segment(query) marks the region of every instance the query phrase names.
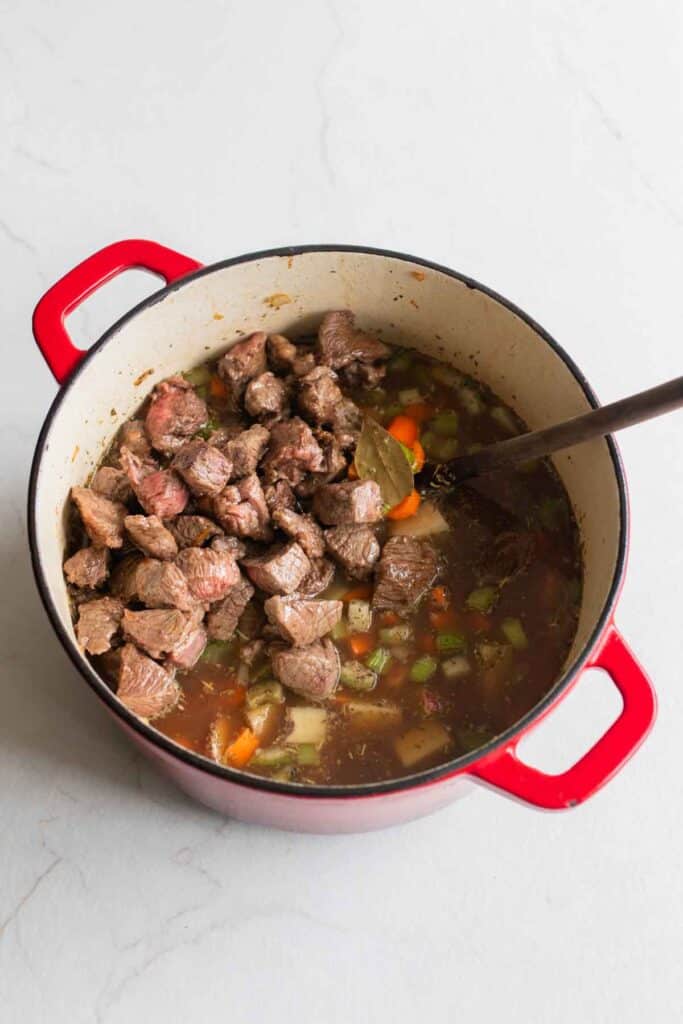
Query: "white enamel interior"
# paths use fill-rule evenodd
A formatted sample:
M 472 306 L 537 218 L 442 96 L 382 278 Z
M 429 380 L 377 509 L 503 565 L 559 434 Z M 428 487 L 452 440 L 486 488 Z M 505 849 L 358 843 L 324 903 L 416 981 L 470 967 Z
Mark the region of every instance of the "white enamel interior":
M 36 491 L 36 536 L 39 559 L 61 622 L 68 635 L 73 633 L 62 569 L 66 502 L 71 485 L 84 483 L 122 422 L 130 416 L 157 381 L 212 357 L 253 329 L 298 334 L 315 330 L 324 311 L 335 308 L 353 308 L 362 327 L 382 332 L 384 338 L 440 357 L 489 384 L 534 429 L 580 413 L 590 407 L 582 388 L 566 364 L 531 326 L 496 300 L 446 274 L 405 260 L 370 253 L 312 252 L 291 257 L 270 256 L 218 269 L 184 284 L 127 321 L 85 365 L 54 415 L 41 460 Z M 581 529 L 585 562 L 584 596 L 577 635 L 568 659 L 571 663 L 590 638 L 607 600 L 617 565 L 621 525 L 618 481 L 607 444 L 599 439 L 556 457 L 555 462 L 570 496 Z M 140 384 L 135 383 L 146 370 L 151 371 Z

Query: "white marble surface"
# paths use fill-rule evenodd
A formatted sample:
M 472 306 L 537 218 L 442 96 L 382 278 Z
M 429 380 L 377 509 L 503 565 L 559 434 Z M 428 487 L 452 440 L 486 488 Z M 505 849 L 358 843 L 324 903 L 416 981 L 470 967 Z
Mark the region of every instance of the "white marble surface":
M 618 1022 L 667 1021 L 680 1017 L 683 876 L 680 503 L 683 499 L 682 419 L 668 418 L 622 435 L 633 510 L 631 560 L 618 621 L 657 684 L 661 713 L 651 738 L 627 768 L 589 804 L 560 816 L 539 814 L 484 790 L 430 819 L 382 834 L 333 838 L 279 834 L 226 821 L 188 802 L 139 759 L 68 664 L 39 606 L 27 558 L 24 505 L 30 454 L 55 386 L 31 339 L 30 314 L 42 290 L 82 257 L 118 237 L 152 237 L 208 262 L 261 247 L 308 241 L 361 242 L 413 252 L 464 270 L 516 300 L 566 344 L 605 401 L 681 373 L 681 7 L 677 0 L 637 4 L 532 0 L 447 3 L 353 2 L 146 4 L 124 0 L 113 4 L 6 2 L 0 3 L 0 209 L 3 489 L 0 723 L 0 1017 L 8 1022 L 253 1021 L 303 1022 L 402 1021 Z M 528 756 L 543 766 L 562 767 L 602 729 L 617 705 L 611 687 L 590 677 L 528 745 Z M 150 279 L 123 278 L 71 321 L 77 337 L 91 339 L 150 287 Z

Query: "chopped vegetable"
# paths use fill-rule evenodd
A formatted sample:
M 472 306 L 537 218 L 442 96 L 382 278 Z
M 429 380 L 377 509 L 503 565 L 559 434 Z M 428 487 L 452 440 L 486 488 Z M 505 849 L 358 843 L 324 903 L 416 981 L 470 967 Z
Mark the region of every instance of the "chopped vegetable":
M 358 657 L 367 654 L 372 650 L 373 644 L 373 638 L 371 633 L 366 632 L 350 635 L 348 638 L 348 643 L 352 653 Z
M 461 652 L 466 648 L 466 641 L 465 637 L 462 633 L 450 632 L 438 633 L 436 642 L 439 653 L 449 653 L 455 651 Z
M 429 617 L 430 623 L 433 627 L 442 632 L 446 631 L 450 628 L 456 627 L 459 623 L 459 617 L 453 608 L 441 611 L 429 611 Z
M 444 462 L 454 458 L 458 451 L 458 443 L 457 438 L 452 438 L 440 437 L 431 430 L 422 435 L 421 441 L 427 458 L 436 462 Z
M 379 486 L 383 501 L 391 508 L 398 505 L 410 494 L 413 488 L 413 475 L 398 441 L 381 426 L 366 416 L 355 453 L 354 462 L 360 478 L 374 480 Z
M 389 532 L 391 536 L 402 535 L 418 538 L 426 537 L 441 533 L 447 532 L 450 528 L 447 522 L 433 501 L 424 501 L 413 515 L 409 519 L 396 520 L 390 525 Z
M 522 650 L 528 648 L 528 640 L 521 622 L 518 618 L 511 618 L 503 619 L 501 625 L 501 629 L 505 637 L 515 650 Z
M 466 725 L 456 729 L 456 737 L 459 745 L 467 752 L 475 750 L 489 742 L 495 734 L 481 725 Z
M 393 661 L 388 669 L 383 676 L 383 681 L 384 685 L 394 688 L 401 686 L 407 680 L 409 671 L 408 666 L 400 661 Z
M 373 671 L 381 675 L 390 662 L 391 658 L 390 652 L 384 648 L 378 646 L 366 659 L 365 665 Z
M 287 721 L 292 727 L 287 737 L 287 743 L 297 744 L 302 743 L 312 743 L 316 745 L 322 745 L 325 741 L 327 726 L 327 711 L 323 708 L 304 706 L 287 708 Z
M 347 479 L 354 480 L 358 479 L 358 472 L 355 466 L 355 463 L 351 462 L 349 466 L 347 472 Z
M 399 400 L 403 406 L 410 406 L 416 404 L 420 404 L 422 401 L 422 397 L 419 390 L 410 388 L 412 389 L 406 389 L 399 391 Z
M 244 728 L 239 734 L 237 738 L 226 748 L 224 757 L 227 762 L 234 767 L 244 767 L 250 760 L 259 745 L 258 737 L 248 728 Z
M 397 705 L 386 703 L 373 703 L 362 701 L 350 701 L 344 707 L 345 714 L 349 715 L 354 726 L 363 729 L 371 730 L 396 727 L 402 719 L 402 711 Z
M 349 626 L 352 631 L 360 633 L 369 631 L 372 624 L 372 611 L 369 601 L 357 599 L 349 601 L 347 613 Z
M 415 473 L 417 464 L 413 448 L 408 446 L 401 442 L 401 447 L 411 469 L 411 472 Z
M 196 435 L 206 440 L 208 440 L 214 432 L 220 428 L 220 423 L 216 420 L 210 417 L 205 426 L 198 431 Z
M 283 687 L 278 681 L 270 680 L 249 687 L 246 693 L 246 703 L 249 708 L 256 708 L 266 704 L 274 703 L 279 704 L 284 702 L 285 698 Z
M 435 653 L 437 649 L 436 646 L 436 638 L 434 634 L 429 632 L 422 632 L 418 635 L 417 642 L 417 647 L 422 651 L 428 653 Z
M 447 679 L 451 680 L 463 677 L 471 672 L 471 665 L 468 659 L 463 655 L 458 655 L 444 661 L 441 666 L 442 672 Z
M 211 376 L 209 384 L 209 393 L 212 398 L 223 400 L 227 399 L 227 392 L 226 387 L 222 379 L 215 374 Z
M 343 685 L 353 689 L 365 691 L 371 690 L 375 687 L 377 680 L 377 673 L 370 668 L 357 661 L 349 661 L 342 666 L 340 676 L 340 681 Z
M 410 661 L 414 653 L 413 647 L 406 644 L 400 644 L 398 645 L 392 645 L 391 650 L 392 658 L 404 663 Z
M 380 613 L 380 622 L 382 626 L 392 626 L 400 624 L 401 620 L 399 615 L 393 611 L 388 610 Z
M 346 638 L 349 633 L 348 623 L 341 617 L 330 632 L 330 635 L 333 640 L 338 641 Z
M 425 655 L 415 661 L 410 670 L 409 677 L 411 681 L 419 683 L 424 683 L 433 676 L 438 667 L 438 662 L 433 656 Z
M 490 411 L 490 416 L 497 424 L 509 434 L 514 435 L 519 433 L 519 429 L 514 418 L 509 410 L 501 406 L 495 406 Z
M 267 703 L 260 706 L 250 708 L 246 711 L 245 716 L 253 733 L 258 739 L 260 743 L 269 744 L 275 737 L 280 723 L 282 711 L 279 703 Z
M 453 367 L 442 363 L 434 363 L 431 369 L 433 377 L 440 382 L 450 387 L 459 387 L 463 381 L 463 375 Z
M 498 593 L 496 588 L 492 586 L 486 586 L 474 589 L 468 596 L 465 603 L 468 609 L 485 613 L 490 612 L 496 601 Z
M 408 405 L 404 410 L 404 414 L 408 416 L 412 419 L 421 424 L 431 419 L 434 414 L 434 408 L 428 404 L 423 402 Z
M 391 508 L 386 516 L 391 520 L 403 520 L 413 516 L 417 511 L 420 505 L 421 498 L 417 490 L 413 489 L 409 495 L 396 505 Z
M 261 749 L 258 749 L 252 756 L 250 763 L 251 767 L 270 768 L 279 768 L 292 763 L 295 756 L 295 751 L 289 748 L 277 746 L 272 746 Z
M 414 351 L 409 349 L 400 350 L 393 355 L 389 361 L 388 366 L 389 373 L 398 372 L 406 372 L 412 366 L 414 359 Z
M 404 643 L 413 638 L 413 627 L 408 623 L 403 623 L 393 626 L 379 629 L 379 639 L 382 644 L 391 645 L 397 643 Z
M 398 415 L 392 420 L 387 429 L 390 435 L 402 444 L 410 448 L 418 437 L 418 426 L 416 421 L 405 415 Z
M 423 469 L 425 462 L 425 454 L 424 449 L 419 440 L 417 440 L 412 444 L 413 462 L 413 472 L 418 473 Z
M 450 410 L 439 413 L 430 423 L 430 429 L 441 437 L 452 438 L 457 436 L 459 419 L 457 412 Z
M 486 633 L 491 631 L 491 621 L 487 615 L 478 611 L 470 611 L 466 617 L 467 625 L 476 633 Z
M 194 387 L 196 387 L 208 385 L 212 375 L 210 369 L 204 364 L 182 374 L 185 380 Z
M 317 747 L 311 743 L 304 743 L 297 746 L 296 751 L 296 757 L 299 765 L 306 766 L 316 766 L 320 764 L 320 753 Z
M 469 415 L 474 416 L 481 414 L 484 410 L 484 405 L 478 393 L 470 385 L 463 385 L 458 392 L 460 401 L 464 409 Z
M 443 725 L 435 720 L 431 720 L 409 730 L 401 736 L 397 737 L 394 742 L 394 748 L 397 755 L 404 767 L 409 768 L 447 748 L 451 743 L 451 737 Z
M 199 660 L 211 664 L 220 664 L 227 660 L 232 652 L 233 644 L 232 640 L 226 641 L 212 641 L 207 644 Z
M 362 584 L 351 589 L 341 593 L 341 599 L 345 602 L 350 602 L 354 600 L 364 600 L 368 601 L 372 596 L 372 586 L 369 584 Z M 326 592 L 327 599 L 337 599 L 331 595 L 329 589 Z

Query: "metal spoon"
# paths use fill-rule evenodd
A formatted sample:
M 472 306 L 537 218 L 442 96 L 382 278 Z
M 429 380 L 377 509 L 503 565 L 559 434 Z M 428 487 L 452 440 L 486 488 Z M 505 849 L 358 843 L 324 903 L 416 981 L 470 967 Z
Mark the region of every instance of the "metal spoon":
M 558 451 L 683 407 L 683 376 L 547 428 L 523 434 L 441 464 L 429 464 L 416 476 L 416 487 L 422 494 L 432 491 L 446 491 L 469 479 L 511 467 L 518 463 L 540 458 Z

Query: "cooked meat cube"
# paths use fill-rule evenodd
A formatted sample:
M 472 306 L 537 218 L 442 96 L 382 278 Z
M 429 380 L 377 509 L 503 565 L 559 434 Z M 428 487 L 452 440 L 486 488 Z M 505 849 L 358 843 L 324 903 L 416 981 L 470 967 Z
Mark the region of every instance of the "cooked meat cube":
M 362 580 L 369 578 L 380 555 L 380 545 L 374 532 L 370 527 L 353 525 L 340 525 L 325 531 L 324 537 L 327 548 L 332 557 L 345 571 L 349 577 Z
M 79 617 L 76 626 L 77 639 L 82 648 L 90 654 L 95 655 L 103 654 L 110 649 L 112 639 L 118 630 L 125 605 L 120 600 L 111 597 L 102 597 L 79 605 Z
M 336 407 L 343 399 L 342 393 L 337 383 L 337 374 L 327 366 L 317 366 L 299 381 L 297 401 L 299 409 L 304 417 L 315 424 L 319 425 L 332 422 Z
M 296 592 L 296 596 L 309 598 L 314 597 L 326 590 L 333 580 L 335 571 L 334 566 L 330 560 L 326 558 L 317 558 L 311 560 L 311 568 L 300 584 Z
M 355 361 L 374 363 L 389 357 L 390 349 L 375 337 L 360 330 L 355 326 L 355 315 L 349 310 L 331 311 L 325 315 L 319 329 L 317 347 L 321 363 L 336 369 L 346 366 Z
M 247 430 L 242 430 L 227 442 L 223 450 L 228 460 L 232 462 L 232 479 L 239 479 L 255 472 L 268 444 L 270 436 L 269 430 L 260 424 L 255 424 Z
M 356 361 L 345 367 L 339 372 L 345 386 L 352 389 L 375 389 L 386 375 L 387 369 L 386 364 L 381 363 L 377 364 L 365 363 Z
M 137 599 L 137 568 L 146 560 L 138 553 L 133 553 L 125 557 L 114 565 L 112 570 L 109 588 L 112 594 L 118 597 L 125 603 Z
M 232 464 L 219 448 L 213 446 L 201 439 L 197 438 L 184 444 L 174 457 L 172 467 L 183 479 L 193 494 L 214 496 L 220 493 L 226 485 L 233 469 Z
M 336 408 L 332 422 L 332 428 L 335 436 L 343 449 L 355 448 L 359 438 L 362 425 L 362 414 L 356 405 L 349 398 L 344 398 Z
M 141 602 L 151 608 L 175 608 L 185 611 L 193 610 L 196 606 L 196 602 L 192 595 L 185 575 L 175 563 L 146 558 L 136 566 L 134 578 L 130 584 Z
M 222 535 L 213 539 L 210 545 L 211 549 L 217 552 L 232 554 L 235 560 L 245 557 L 247 553 L 247 548 L 244 542 L 237 537 Z
M 140 420 L 134 419 L 122 425 L 118 435 L 118 442 L 119 448 L 126 447 L 135 454 L 143 458 L 150 454 L 151 448 L 145 429 L 144 423 Z
M 433 582 L 437 572 L 437 557 L 434 548 L 429 544 L 407 536 L 396 536 L 389 539 L 383 548 L 381 557 L 375 569 L 375 587 L 372 600 L 373 607 L 403 612 L 410 611 L 417 603 Z
M 199 659 L 206 646 L 207 640 L 207 631 L 201 624 L 188 633 L 185 639 L 175 646 L 167 659 L 167 663 L 175 667 L 187 670 L 193 667 Z
M 180 688 L 173 675 L 150 658 L 141 653 L 133 644 L 126 644 L 121 651 L 117 695 L 124 705 L 132 712 L 144 718 L 153 719 L 170 711 L 177 703 L 181 695 Z
M 335 691 L 340 673 L 340 660 L 338 650 L 329 638 L 304 646 L 276 650 L 272 653 L 271 660 L 274 673 L 281 683 L 297 693 L 312 700 L 325 700 Z
M 320 471 L 323 461 L 323 454 L 308 425 L 297 416 L 289 420 L 276 423 L 271 432 L 269 451 L 263 461 L 264 480 L 268 483 L 273 483 L 282 478 L 293 486 L 300 482 L 306 472 Z
M 152 446 L 162 453 L 169 454 L 178 450 L 188 438 L 197 433 L 208 421 L 208 412 L 205 403 L 182 377 L 176 376 L 162 382 L 156 386 L 145 420 L 145 427 Z
M 154 658 L 160 658 L 165 654 L 170 655 L 178 648 L 182 649 L 189 637 L 195 632 L 201 621 L 198 617 L 202 611 L 188 614 L 177 609 L 162 608 L 149 610 L 135 611 L 126 608 L 122 613 L 121 626 L 125 638 L 133 642 Z
M 273 512 L 273 522 L 292 539 L 297 541 L 309 558 L 321 557 L 324 551 L 324 542 L 321 528 L 310 515 L 300 514 L 288 509 L 281 509 Z
M 69 583 L 84 589 L 89 589 L 98 587 L 106 580 L 109 574 L 109 550 L 103 547 L 89 546 L 78 551 L 65 562 L 63 567 L 65 575 Z
M 123 470 L 107 466 L 98 469 L 93 478 L 90 487 L 97 493 L 113 501 L 117 501 L 125 504 L 133 498 L 133 491 L 129 479 Z
M 382 500 L 379 485 L 373 480 L 356 480 L 323 485 L 315 492 L 313 510 L 318 519 L 327 525 L 358 524 L 374 523 L 382 519 Z
M 295 509 L 297 505 L 296 497 L 289 484 L 284 480 L 280 480 L 275 483 L 268 485 L 264 490 L 264 494 L 267 506 L 272 514 L 276 511 L 286 509 Z
M 265 349 L 267 335 L 262 332 L 255 332 L 247 338 L 233 345 L 220 360 L 217 367 L 218 372 L 224 381 L 233 404 L 237 404 L 250 380 L 268 370 Z
M 229 485 L 213 502 L 214 514 L 226 532 L 231 535 L 267 542 L 272 540 L 273 535 L 270 523 L 270 516 L 260 482 L 255 473 L 240 480 L 236 485 Z
M 223 600 L 213 605 L 207 617 L 208 634 L 211 639 L 222 640 L 228 640 L 233 636 L 239 620 L 254 593 L 254 588 L 241 574 L 239 580 Z
M 240 572 L 232 553 L 221 552 L 208 548 L 186 548 L 177 556 L 176 563 L 186 577 L 191 594 L 198 602 L 209 603 L 221 600 L 239 580 Z
M 153 459 L 148 458 L 142 459 L 123 447 L 120 456 L 121 464 L 131 482 L 134 491 L 140 504 L 147 513 L 163 519 L 182 513 L 189 499 L 189 493 L 183 481 L 171 470 L 161 470 Z
M 125 529 L 135 545 L 147 555 L 163 560 L 172 560 L 178 552 L 178 546 L 172 534 L 157 516 L 129 515 L 124 521 Z
M 309 474 L 297 485 L 296 492 L 300 498 L 310 498 L 321 485 L 338 479 L 347 469 L 347 461 L 335 436 L 331 433 L 318 427 L 314 433 L 323 453 L 323 467 L 320 472 Z
M 269 361 L 274 370 L 285 373 L 292 373 L 298 377 L 303 376 L 315 366 L 315 356 L 311 351 L 307 351 L 303 346 L 297 346 L 283 335 L 275 334 L 268 337 L 267 348 Z
M 71 487 L 71 497 L 79 512 L 84 527 L 93 544 L 100 547 L 117 548 L 122 547 L 124 538 L 123 531 L 123 522 L 129 510 L 122 503 L 113 501 L 87 488 L 81 487 Z
M 271 372 L 267 371 L 250 381 L 245 390 L 244 402 L 247 412 L 255 418 L 264 419 L 272 419 L 283 415 L 288 411 L 289 395 L 289 388 L 286 383 Z
M 272 594 L 288 594 L 296 591 L 310 570 L 311 564 L 305 553 L 298 543 L 293 541 L 286 545 L 274 547 L 263 555 L 245 559 L 242 564 L 253 583 L 262 590 Z
M 222 534 L 222 529 L 209 518 L 199 515 L 180 515 L 166 524 L 176 541 L 179 548 L 194 547 L 200 547 L 208 541 Z
M 330 632 L 341 618 L 343 606 L 341 601 L 329 600 L 308 600 L 297 597 L 272 596 L 264 602 L 264 609 L 269 620 L 277 629 L 283 639 L 294 645 L 301 646 L 310 644 Z

